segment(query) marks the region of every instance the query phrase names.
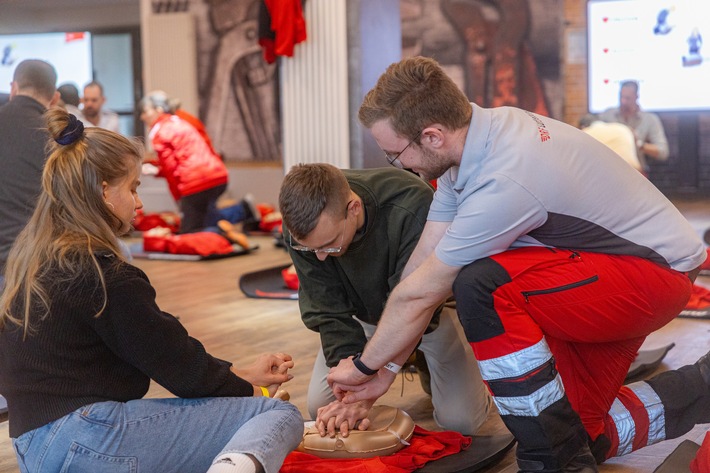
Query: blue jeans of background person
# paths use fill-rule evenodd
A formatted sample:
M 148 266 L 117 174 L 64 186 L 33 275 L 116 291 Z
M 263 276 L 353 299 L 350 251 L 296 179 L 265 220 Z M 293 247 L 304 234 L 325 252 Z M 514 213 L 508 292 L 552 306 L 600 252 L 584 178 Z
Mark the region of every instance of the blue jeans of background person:
M 231 223 L 238 223 L 244 221 L 247 217 L 247 213 L 242 203 L 238 203 L 230 206 L 218 209 L 218 220 L 226 220 Z M 213 223 L 216 225 L 216 222 Z
M 135 400 L 124 403 L 110 401 L 87 405 L 49 424 L 28 432 L 12 441 L 22 473 L 46 473 L 50 472 L 73 473 L 199 473 L 207 471 L 215 457 L 223 453 L 235 452 L 253 455 L 263 466 L 267 473 L 277 473 L 286 455 L 298 445 L 303 435 L 303 420 L 297 408 L 289 403 L 264 397 L 226 398 L 188 399 L 180 398 Z
M 241 203 L 226 207 L 217 209 L 216 215 L 212 219 L 207 221 L 207 225 L 203 230 L 203 231 L 215 233 L 222 235 L 225 233 L 217 226 L 219 220 L 226 220 L 230 223 L 235 224 L 244 221 L 247 217 L 247 213 L 243 204 Z

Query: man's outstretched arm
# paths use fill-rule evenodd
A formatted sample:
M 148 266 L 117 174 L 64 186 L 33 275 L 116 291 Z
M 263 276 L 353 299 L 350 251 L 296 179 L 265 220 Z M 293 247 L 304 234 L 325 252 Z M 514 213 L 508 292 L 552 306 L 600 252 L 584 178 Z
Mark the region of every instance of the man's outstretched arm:
M 410 356 L 424 332 L 435 310 L 441 302 L 450 295 L 453 282 L 461 268 L 443 264 L 432 252 L 421 265 L 395 287 L 389 298 L 374 336 L 366 346 L 360 360 L 367 368 L 378 370 L 390 362 L 400 365 Z M 344 399 L 347 402 L 365 399 L 372 399 L 373 392 L 366 393 L 355 387 L 373 379 L 357 368 L 353 363 L 352 358 L 341 360 L 336 367 L 332 368 L 328 377 L 329 384 L 336 390 L 350 392 Z

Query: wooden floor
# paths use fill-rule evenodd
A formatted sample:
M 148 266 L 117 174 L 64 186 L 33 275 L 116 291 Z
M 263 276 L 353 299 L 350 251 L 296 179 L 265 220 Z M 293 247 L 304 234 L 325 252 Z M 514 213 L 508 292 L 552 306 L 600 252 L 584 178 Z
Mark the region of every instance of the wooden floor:
M 284 386 L 290 393 L 292 402 L 306 415 L 306 394 L 310 373 L 319 341 L 318 336 L 304 327 L 300 319 L 297 302 L 289 300 L 248 299 L 242 294 L 237 284 L 241 274 L 288 263 L 288 256 L 284 250 L 275 247 L 271 237 L 252 237 L 261 247 L 251 254 L 222 260 L 194 262 L 135 260 L 135 264 L 146 272 L 157 290 L 158 302 L 162 309 L 179 317 L 189 332 L 202 341 L 212 354 L 240 365 L 252 361 L 255 356 L 263 352 L 285 351 L 295 358 L 294 379 Z M 668 355 L 660 370 L 679 367 L 695 361 L 708 350 L 710 337 L 710 320 L 677 319 L 647 339 L 645 347 L 652 348 L 675 342 L 676 346 Z M 380 402 L 401 407 L 411 414 L 419 426 L 429 429 L 436 429 L 431 413 L 431 403 L 422 390 L 416 375 L 401 376 Z M 600 472 L 651 473 L 682 439 L 676 439 L 643 449 L 627 456 L 609 461 L 600 467 Z M 710 226 L 710 202 L 677 202 L 679 206 L 700 233 Z M 18 469 L 8 436 L 7 421 L 0 425 L 0 473 L 17 473 Z M 481 433 L 503 432 L 505 428 L 497 415 L 492 415 Z M 684 437 L 700 444 L 710 424 L 697 427 Z M 515 460 L 511 450 L 502 462 L 483 471 L 490 473 L 498 473 Z M 152 385 L 149 397 L 169 396 L 167 392 L 159 386 Z M 703 279 L 701 283 L 710 286 L 710 279 Z

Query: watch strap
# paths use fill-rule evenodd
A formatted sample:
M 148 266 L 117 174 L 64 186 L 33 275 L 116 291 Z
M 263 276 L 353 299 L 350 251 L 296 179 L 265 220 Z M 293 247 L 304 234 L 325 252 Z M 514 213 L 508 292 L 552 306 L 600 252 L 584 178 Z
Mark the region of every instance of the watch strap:
M 362 353 L 358 353 L 353 357 L 352 361 L 354 365 L 359 371 L 368 376 L 371 376 L 377 373 L 377 370 L 374 370 L 368 367 L 362 362 L 360 358 Z

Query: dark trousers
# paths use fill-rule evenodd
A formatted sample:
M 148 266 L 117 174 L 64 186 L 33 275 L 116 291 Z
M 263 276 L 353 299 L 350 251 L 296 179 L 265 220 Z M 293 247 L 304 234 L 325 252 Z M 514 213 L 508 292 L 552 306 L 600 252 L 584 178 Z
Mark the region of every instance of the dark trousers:
M 223 184 L 197 193 L 182 197 L 180 200 L 180 207 L 182 214 L 182 218 L 180 226 L 180 233 L 191 233 L 201 231 L 207 226 L 209 221 L 214 221 L 218 213 L 216 205 L 218 199 L 227 188 L 227 184 Z

